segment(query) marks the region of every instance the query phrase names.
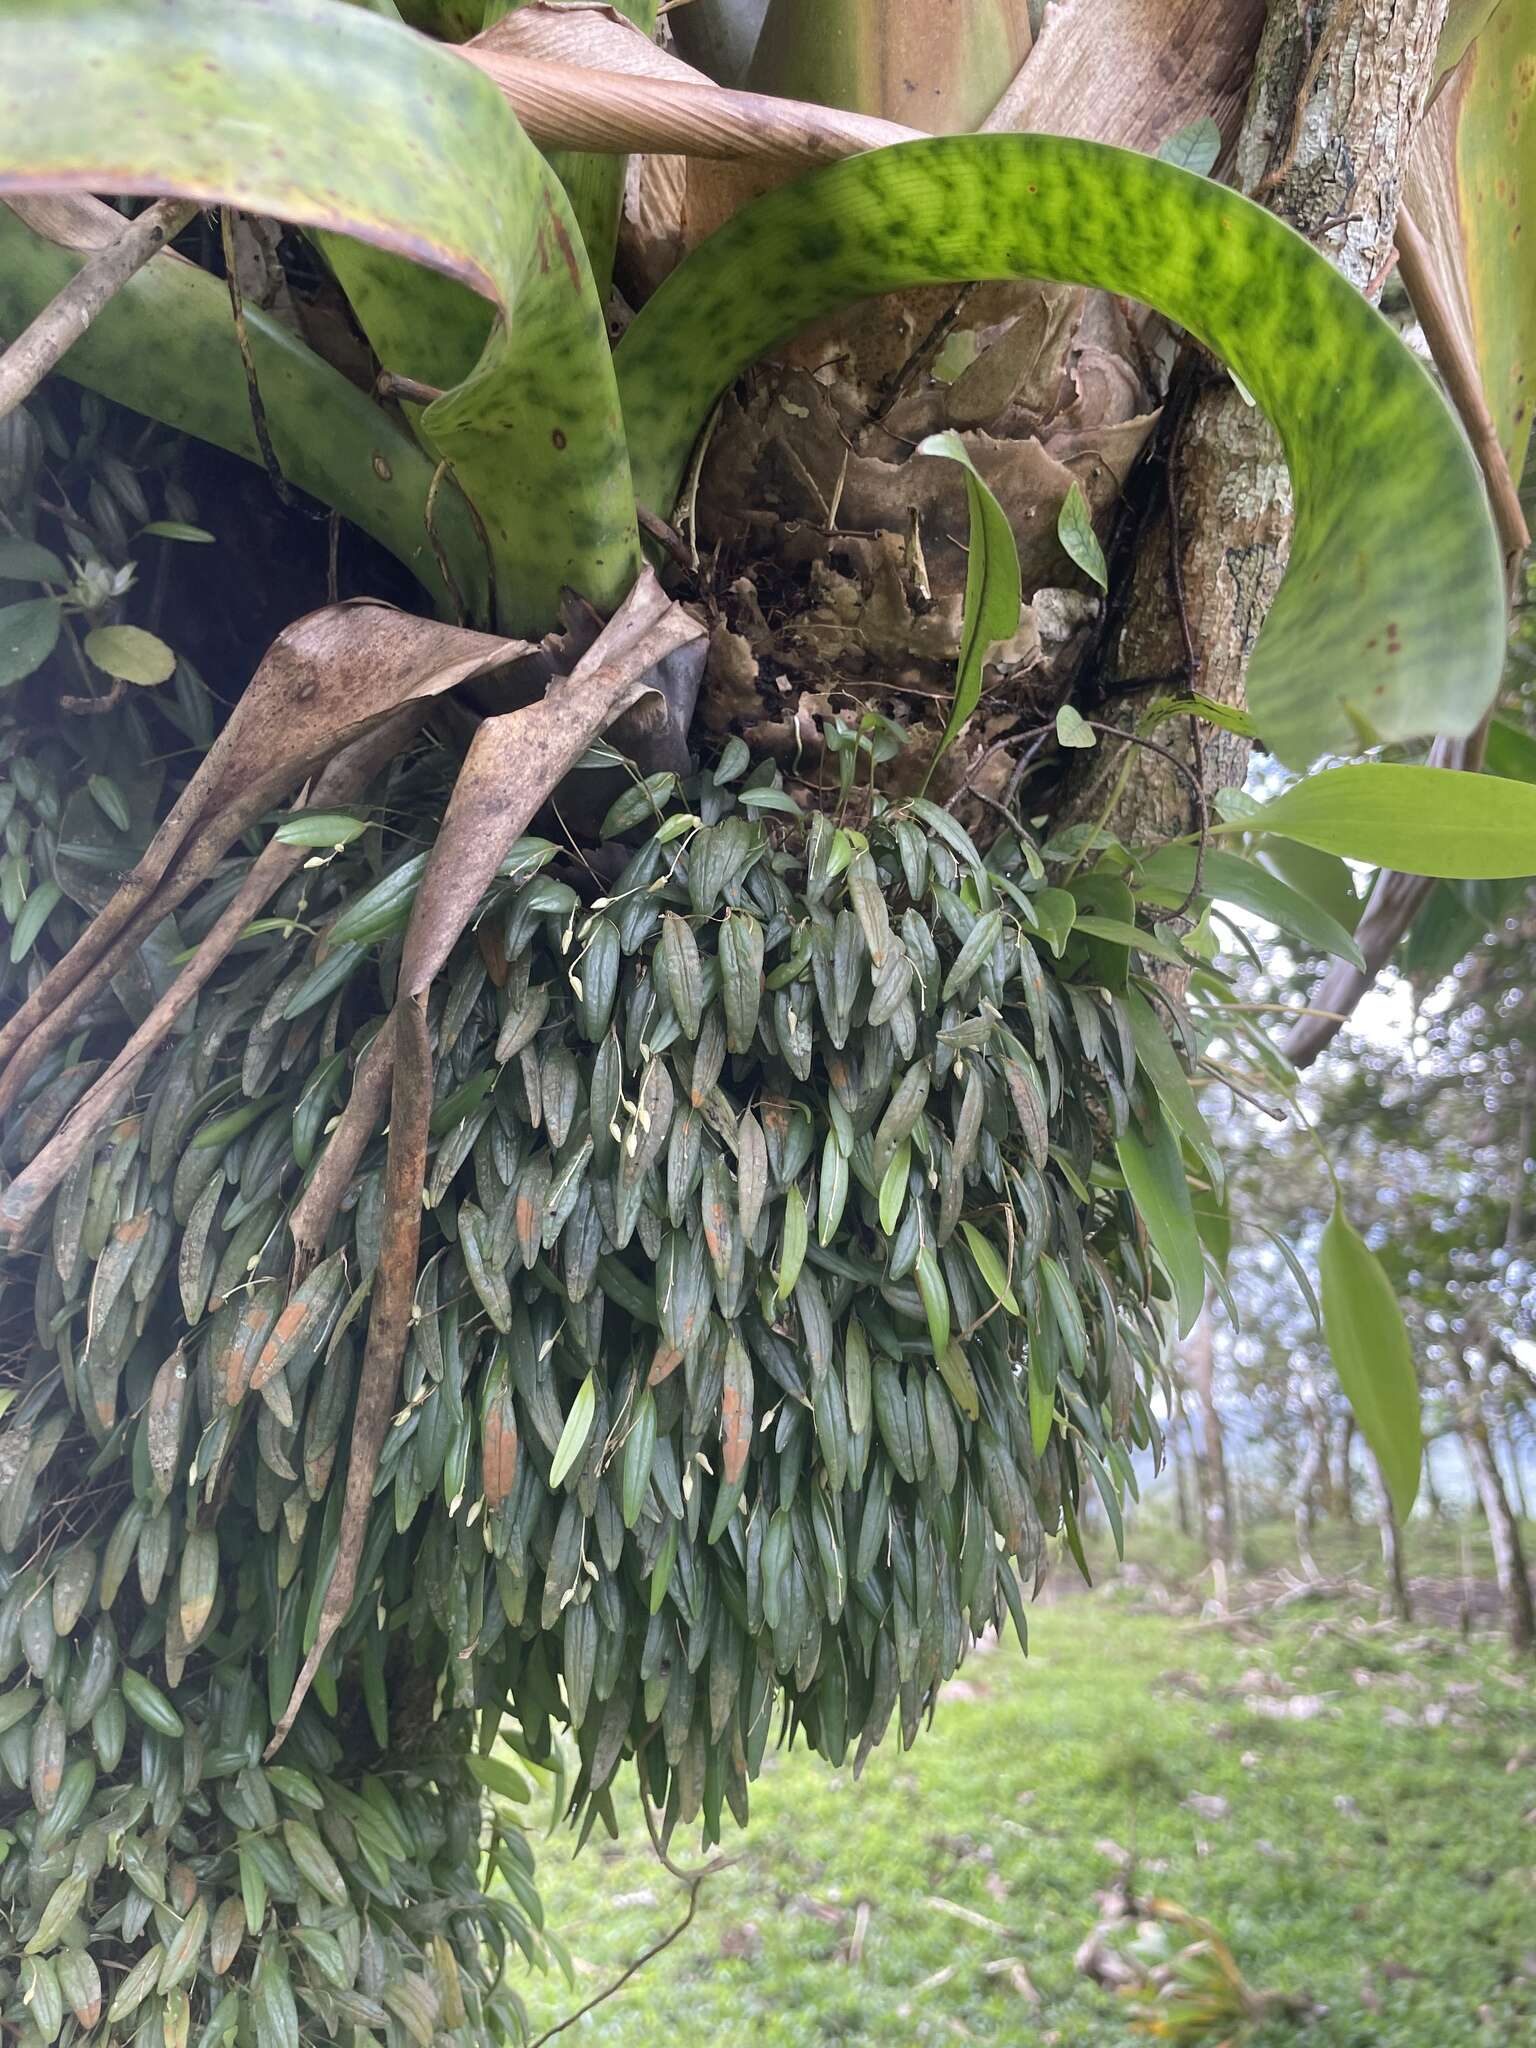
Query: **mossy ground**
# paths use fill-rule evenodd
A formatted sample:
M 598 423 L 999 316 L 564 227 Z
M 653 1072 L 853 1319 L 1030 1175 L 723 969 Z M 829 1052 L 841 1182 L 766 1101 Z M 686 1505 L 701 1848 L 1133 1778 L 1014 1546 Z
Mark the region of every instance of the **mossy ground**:
M 1033 1611 L 1027 1663 L 1014 1642 L 967 1662 L 931 1730 L 908 1756 L 884 1747 L 857 1783 L 802 1753 L 775 1756 L 754 1792 L 752 1829 L 724 1845 L 738 1860 L 708 1882 L 689 1933 L 562 2040 L 624 2048 L 807 2048 L 840 2041 L 905 2047 L 960 2040 L 1105 2048 L 1133 2039 L 1122 2003 L 1074 1968 L 1123 1849 L 1139 1857 L 1138 1886 L 1211 1919 L 1225 1935 L 1252 1987 L 1309 1995 L 1327 2010 L 1308 2027 L 1272 2020 L 1254 2037 L 1256 2048 L 1303 2039 L 1313 2048 L 1445 2048 L 1536 2040 L 1536 1670 L 1518 1668 L 1491 1634 L 1463 1638 L 1450 1615 L 1463 1544 L 1453 1533 L 1417 1529 L 1413 1569 L 1441 1573 L 1440 1625 L 1383 1630 L 1369 1595 L 1296 1606 L 1256 1627 L 1219 1628 L 1150 1607 L 1143 1584 L 1060 1598 Z M 633 1800 L 621 1805 L 622 1840 L 571 1859 L 562 1834 L 542 1846 L 539 1876 L 550 1921 L 577 1958 L 575 1994 L 553 1976 L 524 1985 L 537 2024 L 548 2026 L 604 1984 L 682 1914 L 681 1890 L 654 1862 Z M 1330 1536 L 1320 1561 L 1369 1569 L 1369 1536 Z M 1249 1541 L 1256 1562 L 1274 1562 L 1285 1538 L 1261 1529 Z M 1142 1536 L 1140 1554 L 1179 1563 L 1176 1545 Z

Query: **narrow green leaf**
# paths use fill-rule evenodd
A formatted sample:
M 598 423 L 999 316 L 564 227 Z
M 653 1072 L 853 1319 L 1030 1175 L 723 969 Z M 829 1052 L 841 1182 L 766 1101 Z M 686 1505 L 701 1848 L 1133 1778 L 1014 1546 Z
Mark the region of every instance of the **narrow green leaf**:
M 1179 1145 L 1161 1112 L 1154 1110 L 1141 1128 L 1133 1124 L 1117 1144 L 1117 1154 L 1130 1194 L 1174 1290 L 1180 1335 L 1188 1334 L 1198 1319 L 1204 1300 L 1204 1269 L 1191 1198 Z
M 148 523 L 140 530 L 143 535 L 189 543 L 210 544 L 215 542 L 216 536 L 205 529 L 185 522 L 169 520 L 161 520 Z
M 946 753 L 980 701 L 985 663 L 990 647 L 1018 633 L 1022 600 L 1020 568 L 1016 543 L 1005 513 L 976 467 L 958 432 L 949 431 L 933 434 L 920 442 L 915 453 L 952 460 L 964 470 L 969 514 L 967 571 L 961 645 L 952 710 L 934 760 Z
M 782 1246 L 776 1281 L 778 1299 L 785 1300 L 792 1293 L 802 1267 L 808 1246 L 808 1221 L 805 1201 L 798 1185 L 791 1185 L 785 1200 Z
M 1259 809 L 1253 818 L 1215 829 L 1253 829 L 1279 835 L 1316 848 L 1405 873 L 1472 880 L 1526 877 L 1536 872 L 1536 784 L 1427 766 L 1374 763 L 1336 766 L 1298 782 Z
M 878 1194 L 878 1207 L 881 1230 L 888 1238 L 894 1231 L 906 1199 L 911 1153 L 910 1140 L 904 1140 L 896 1149 L 882 1179 Z
M 1057 532 L 1062 546 L 1073 562 L 1103 590 L 1108 590 L 1108 569 L 1102 548 L 1094 531 L 1090 510 L 1080 484 L 1074 481 L 1058 513 Z M 1082 744 L 1080 740 L 1068 744 Z
M 949 1297 L 935 1254 L 930 1246 L 924 1245 L 918 1253 L 915 1268 L 915 1278 L 929 1328 L 931 1346 L 936 1360 L 942 1359 L 950 1342 L 952 1321 Z
M 48 881 L 40 884 L 29 894 L 12 931 L 9 952 L 10 961 L 16 965 L 28 955 L 62 896 L 58 883 Z
M 968 1221 L 962 1221 L 961 1227 L 979 1272 L 996 1300 L 1013 1315 L 1019 1313 L 1018 1303 L 1009 1284 L 1007 1272 L 1002 1259 L 994 1247 L 978 1228 Z
M 1339 1202 L 1325 1231 L 1320 1252 L 1320 1288 L 1324 1327 L 1338 1378 L 1380 1467 L 1399 1518 L 1408 1516 L 1418 1492 L 1422 1453 L 1419 1389 L 1406 1327 L 1392 1286 L 1381 1264 L 1346 1217 Z
M 595 1375 L 590 1371 L 582 1383 L 560 1435 L 550 1473 L 551 1488 L 561 1485 L 582 1454 L 594 1418 L 596 1399 Z
M 531 1789 L 525 1776 L 513 1766 L 497 1758 L 471 1754 L 467 1760 L 470 1773 L 485 1789 L 498 1796 L 516 1803 L 525 1803 L 530 1799 Z
M 1202 892 L 1215 900 L 1237 905 L 1311 947 L 1364 968 L 1364 958 L 1353 935 L 1326 906 L 1304 894 L 1248 857 L 1208 847 L 1201 874 Z M 1137 893 L 1145 900 L 1171 908 L 1183 902 L 1196 877 L 1195 849 L 1186 845 L 1167 845 L 1138 866 Z
M 348 815 L 305 810 L 286 820 L 277 827 L 273 837 L 280 843 L 291 846 L 332 848 L 347 844 L 361 835 L 367 828 L 366 821 Z
M 1223 1164 L 1188 1077 L 1163 1026 L 1148 1000 L 1135 988 L 1127 990 L 1126 1001 L 1138 1065 L 1149 1078 L 1170 1121 L 1206 1167 L 1218 1188 L 1223 1180 Z

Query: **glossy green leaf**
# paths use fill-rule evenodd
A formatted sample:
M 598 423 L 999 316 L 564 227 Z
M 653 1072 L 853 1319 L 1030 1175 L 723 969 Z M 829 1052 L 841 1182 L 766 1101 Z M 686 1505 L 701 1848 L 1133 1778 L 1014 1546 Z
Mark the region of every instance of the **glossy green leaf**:
M 62 891 L 56 882 L 49 880 L 37 885 L 27 897 L 10 935 L 9 956 L 13 964 L 18 963 L 29 954 L 62 896 Z
M 969 519 L 967 567 L 961 646 L 953 707 L 934 760 L 946 753 L 980 701 L 985 663 L 990 647 L 1018 633 L 1022 600 L 1020 567 L 1016 543 L 1007 516 L 976 468 L 958 432 L 948 431 L 931 435 L 919 443 L 916 453 L 955 461 L 964 471 Z
M 1406 1327 L 1390 1281 L 1377 1258 L 1345 1216 L 1340 1203 L 1325 1230 L 1320 1253 L 1320 1293 L 1325 1331 L 1338 1378 L 1380 1467 L 1399 1518 L 1406 1518 L 1417 1495 L 1422 1455 L 1419 1389 Z
M 1218 1188 L 1223 1181 L 1223 1165 L 1217 1147 L 1200 1110 L 1193 1087 L 1153 1006 L 1136 988 L 1130 988 L 1125 997 L 1138 1066 L 1148 1077 L 1171 1124 L 1200 1160 Z
M 551 1488 L 561 1485 L 582 1454 L 594 1419 L 596 1400 L 595 1378 L 590 1372 L 583 1381 L 559 1437 L 550 1473 Z
M 1302 780 L 1235 826 L 1277 834 L 1323 850 L 1406 873 L 1472 880 L 1523 877 L 1536 873 L 1536 784 L 1427 766 L 1375 763 L 1339 766 Z
M 1326 909 L 1248 858 L 1208 847 L 1201 873 L 1202 891 L 1215 900 L 1239 906 L 1317 950 L 1333 954 L 1363 968 L 1364 960 L 1354 936 Z M 1144 899 L 1171 908 L 1182 902 L 1195 881 L 1196 864 L 1194 848 L 1176 843 L 1159 849 L 1139 866 L 1137 873 L 1138 894 Z
M 1154 1109 L 1141 1125 L 1133 1124 L 1117 1143 L 1117 1156 L 1131 1197 L 1146 1226 L 1151 1242 L 1174 1288 L 1180 1334 L 1187 1334 L 1199 1316 L 1204 1300 L 1204 1269 L 1189 1187 L 1178 1142 L 1161 1113 Z
M 968 1221 L 962 1220 L 961 1228 L 978 1270 L 995 1298 L 1011 1314 L 1018 1314 L 1018 1304 L 1008 1281 L 1007 1271 L 1002 1258 L 990 1242 L 977 1227 Z
M 497 622 L 509 630 L 542 630 L 556 618 L 561 587 L 571 584 L 599 606 L 618 602 L 639 565 L 634 509 L 604 318 L 563 192 L 490 79 L 450 53 L 385 20 L 332 0 L 272 0 L 260 7 L 227 7 L 218 0 L 168 0 L 149 14 L 130 0 L 81 0 L 63 13 L 48 0 L 17 0 L 0 20 L 0 190 L 110 189 L 216 199 L 324 232 L 344 289 L 354 242 L 421 263 L 488 301 L 496 316 L 474 370 L 424 410 L 419 424 L 430 453 L 446 460 L 486 526 L 497 575 Z M 402 339 L 394 324 L 370 335 L 387 368 Z M 359 288 L 365 326 L 381 295 Z
M 348 844 L 367 829 L 366 821 L 346 814 L 304 811 L 278 825 L 273 837 L 282 844 L 301 847 L 333 847 Z
M 517 1803 L 526 1803 L 530 1797 L 530 1786 L 525 1776 L 513 1766 L 495 1757 L 485 1757 L 473 1754 L 467 1759 L 469 1770 L 482 1787 L 498 1796 Z
M 1472 730 L 1493 698 L 1503 661 L 1504 601 L 1500 562 L 1480 476 L 1460 429 L 1428 376 L 1391 329 L 1316 251 L 1264 209 L 1213 183 L 1150 158 L 1058 137 L 952 136 L 875 151 L 800 179 L 748 207 L 676 269 L 629 329 L 616 355 L 639 498 L 658 509 L 670 508 L 695 436 L 718 394 L 743 367 L 815 319 L 872 294 L 932 282 L 1025 275 L 1098 285 L 1156 306 L 1226 359 L 1280 431 L 1294 483 L 1298 514 L 1290 567 L 1251 656 L 1248 701 L 1270 747 L 1293 766 L 1358 744 L 1366 732 L 1389 738 Z

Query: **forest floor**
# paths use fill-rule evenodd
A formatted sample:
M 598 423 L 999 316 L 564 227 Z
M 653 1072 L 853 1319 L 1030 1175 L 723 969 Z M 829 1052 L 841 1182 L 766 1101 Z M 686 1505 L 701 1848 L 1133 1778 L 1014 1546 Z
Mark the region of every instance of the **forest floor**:
M 1247 1541 L 1255 1574 L 1232 1583 L 1226 1622 L 1204 1612 L 1181 1545 L 1145 1532 L 1131 1553 L 1145 1559 L 1092 1593 L 1068 1591 L 1067 1564 L 1031 1616 L 1028 1660 L 1013 1639 L 969 1659 L 912 1752 L 883 1746 L 858 1782 L 803 1752 L 772 1757 L 752 1795 L 752 1828 L 723 1845 L 736 1860 L 704 1885 L 693 1926 L 619 1993 L 559 2038 L 571 2048 L 815 2048 L 837 2042 L 908 2048 L 958 2041 L 1119 2048 L 1136 2040 L 1128 2001 L 1079 1967 L 1079 1953 L 1126 1891 L 1170 1902 L 1213 1923 L 1249 1988 L 1297 2000 L 1245 2033 L 1221 2027 L 1171 2037 L 1210 2048 L 1230 2037 L 1256 2048 L 1464 2048 L 1536 2041 L 1536 1666 L 1516 1667 L 1480 1612 L 1462 1633 L 1466 1588 L 1488 1568 L 1479 1548 L 1450 1532 L 1415 1529 L 1411 1560 L 1425 1619 L 1407 1627 L 1381 1622 L 1368 1534 L 1325 1536 L 1317 1560 L 1338 1590 L 1283 1606 L 1288 1532 L 1256 1530 Z M 655 1863 L 633 1798 L 625 1800 L 618 1844 L 594 1843 L 573 1863 L 562 1832 L 540 1846 L 539 1881 L 550 1923 L 576 1959 L 574 1992 L 555 1973 L 519 1983 L 538 2033 L 590 1997 L 683 1916 L 687 1894 Z M 1193 1934 L 1166 1926 L 1156 1938 L 1179 1950 Z M 1124 1946 L 1136 1923 L 1096 1948 Z

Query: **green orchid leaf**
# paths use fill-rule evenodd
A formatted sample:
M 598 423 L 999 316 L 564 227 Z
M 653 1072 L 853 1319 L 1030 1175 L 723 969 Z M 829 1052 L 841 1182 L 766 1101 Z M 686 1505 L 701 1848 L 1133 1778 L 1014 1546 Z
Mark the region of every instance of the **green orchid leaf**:
M 1248 858 L 1208 848 L 1200 873 L 1202 894 L 1246 910 L 1307 945 L 1364 969 L 1364 957 L 1352 932 L 1324 906 Z M 1183 903 L 1196 880 L 1196 858 L 1193 846 L 1171 843 L 1151 855 L 1138 867 L 1138 892 L 1144 900 L 1171 909 Z
M 929 436 L 918 445 L 917 454 L 952 460 L 964 470 L 969 518 L 968 551 L 961 645 L 953 707 L 934 760 L 945 755 L 980 702 L 986 657 L 991 647 L 1018 633 L 1022 602 L 1021 575 L 1017 547 L 1007 516 L 974 464 L 958 432 L 948 431 Z
M 999 135 L 936 138 L 869 153 L 804 177 L 747 207 L 679 267 L 631 325 L 616 355 L 640 501 L 670 510 L 693 442 L 720 391 L 746 366 L 814 320 L 863 297 L 932 282 L 1024 276 L 1098 285 L 1156 306 L 1225 358 L 1274 423 L 1285 446 L 1298 508 L 1291 566 L 1252 653 L 1249 704 L 1269 746 L 1288 764 L 1303 767 L 1323 751 L 1354 751 L 1365 733 L 1389 739 L 1473 730 L 1494 695 L 1503 659 L 1504 599 L 1498 551 L 1479 473 L 1460 429 L 1427 374 L 1388 326 L 1318 253 L 1268 212 L 1222 187 L 1154 159 L 1071 139 Z
M 497 586 L 495 623 L 508 632 L 541 632 L 557 618 L 560 588 L 570 584 L 600 607 L 618 602 L 639 564 L 633 501 L 603 312 L 563 192 L 491 81 L 448 51 L 383 18 L 333 0 L 269 0 L 258 9 L 206 0 L 169 0 L 148 12 L 132 0 L 82 0 L 63 11 L 47 0 L 15 0 L 0 17 L 0 191 L 107 190 L 179 195 L 230 204 L 322 232 L 344 289 L 357 288 L 358 310 L 387 370 L 444 353 L 393 314 L 381 320 L 380 266 L 373 255 L 351 258 L 356 244 L 422 265 L 490 303 L 493 316 L 479 361 L 420 414 L 420 434 L 430 456 L 446 461 L 485 525 Z M 450 355 L 461 369 L 466 318 L 459 316 Z M 386 285 L 398 281 L 398 263 L 384 264 Z
M 430 545 L 424 516 L 435 465 L 393 418 L 275 321 L 247 307 L 247 330 L 271 438 L 283 472 L 297 487 L 328 503 L 407 565 L 445 612 L 453 601 Z M 61 368 L 73 381 L 258 464 L 261 459 L 225 287 L 218 279 L 171 254 L 162 254 L 119 291 L 65 358 Z M 42 238 L 0 205 L 0 332 L 19 330 L 64 287 L 86 258 Z M 483 614 L 487 580 L 484 548 L 458 492 L 442 490 L 433 511 L 436 535 L 460 589 L 477 615 Z
M 1324 1234 L 1320 1252 L 1320 1295 L 1325 1333 L 1340 1382 L 1380 1468 L 1399 1519 L 1407 1516 L 1417 1494 L 1422 1456 L 1419 1388 L 1406 1327 L 1392 1285 L 1378 1260 L 1337 1204 Z
M 1117 1144 L 1117 1156 L 1127 1187 L 1160 1262 L 1173 1287 L 1180 1335 L 1188 1335 L 1203 1307 L 1205 1279 L 1200 1239 L 1179 1141 L 1159 1110 L 1153 1106 L 1140 1124 L 1133 1123 Z
M 1298 782 L 1249 817 L 1214 830 L 1254 829 L 1399 872 L 1463 880 L 1495 880 L 1536 874 L 1536 784 L 1495 776 L 1426 766 L 1374 763 L 1334 767 Z

